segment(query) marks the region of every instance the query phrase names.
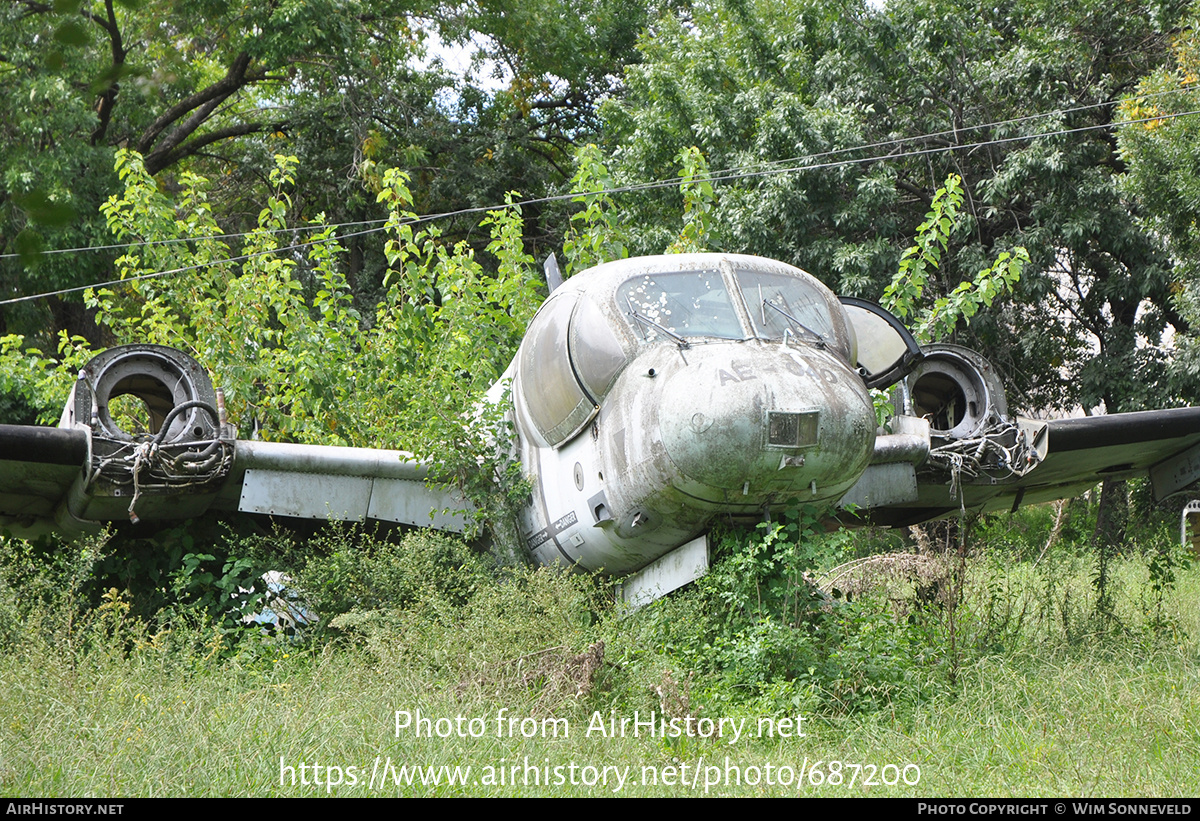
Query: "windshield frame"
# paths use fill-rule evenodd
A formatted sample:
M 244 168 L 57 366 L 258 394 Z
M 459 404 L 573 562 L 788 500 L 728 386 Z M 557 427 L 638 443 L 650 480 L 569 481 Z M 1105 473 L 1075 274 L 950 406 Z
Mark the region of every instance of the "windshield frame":
M 618 280 L 610 293 L 612 302 L 637 346 L 667 342 L 684 350 L 696 344 L 731 341 L 781 342 L 786 345 L 823 349 L 853 366 L 854 335 L 845 310 L 834 293 L 818 279 L 796 267 L 776 261 L 740 255 L 720 256 L 708 253 L 694 262 L 681 257 L 679 267 L 636 270 Z
M 742 298 L 753 332 L 753 338 L 768 341 L 785 341 L 789 339 L 831 350 L 849 363 L 853 346 L 851 332 L 844 308 L 833 293 L 820 281 L 799 269 L 764 270 L 756 267 L 733 266 L 732 277 Z

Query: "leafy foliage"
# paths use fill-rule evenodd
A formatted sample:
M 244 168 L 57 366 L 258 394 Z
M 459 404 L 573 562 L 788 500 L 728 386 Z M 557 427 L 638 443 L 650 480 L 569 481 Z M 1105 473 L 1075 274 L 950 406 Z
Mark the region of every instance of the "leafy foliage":
M 52 4 L 16 0 L 0 10 L 0 248 L 21 255 L 0 260 L 0 282 L 11 296 L 110 280 L 115 253 L 52 255 L 39 252 L 109 244 L 112 240 L 96 208 L 122 187 L 112 168 L 118 148 L 140 152 L 147 172 L 166 189 L 175 188 L 178 176 L 192 172 L 216 181 L 208 192 L 227 232 L 254 228 L 259 205 L 275 187 L 270 180 L 274 154 L 296 155 L 299 190 L 292 212 L 337 222 L 370 220 L 376 203 L 360 187 L 358 170 L 374 162 L 407 169 L 422 213 L 449 212 L 498 203 L 513 187 L 540 195 L 565 182 L 573 148 L 595 129 L 598 101 L 619 92 L 622 65 L 637 58 L 635 42 L 648 10 L 627 0 L 580 0 L 564 15 L 561 3 L 438 4 L 412 0 L 299 0 L 253 9 L 224 4 L 167 2 Z M 68 295 L 4 308 L 0 331 L 24 334 L 29 343 L 51 352 L 59 329 L 109 345 L 78 296 Z M 386 265 L 379 250 L 361 237 L 349 236 L 345 274 L 359 310 L 368 311 L 381 294 Z M 556 243 L 562 232 L 535 209 L 527 249 Z M 482 252 L 473 216 L 444 220 L 445 235 L 470 241 Z M 470 68 L 456 69 L 453 56 L 474 60 Z
M 212 367 L 246 436 L 344 444 L 407 444 L 421 452 L 433 452 L 435 442 L 454 452 L 479 452 L 469 408 L 506 365 L 537 300 L 527 255 L 522 252 L 519 210 L 496 211 L 486 220 L 500 264 L 498 274 L 486 276 L 466 245 L 447 248 L 437 241 L 437 229 L 417 230 L 405 176 L 394 169 L 382 173 L 378 199 L 389 210 L 386 256 L 391 267 L 386 297 L 368 322 L 355 307 L 340 265 L 340 246 L 332 232 L 291 226 L 289 216 L 292 158 L 280 156 L 271 179 L 277 190 L 259 214 L 258 228 L 248 236 L 235 265 L 211 214 L 201 178 L 185 176 L 179 200 L 168 199 L 148 176 L 135 154 L 121 153 L 119 169 L 127 190 L 104 206 L 111 228 L 121 237 L 140 241 L 118 261 L 128 287 L 101 290 L 92 298 L 99 318 L 119 340 L 155 342 L 182 348 Z M 182 270 L 172 282 L 137 277 L 164 270 Z M 209 237 L 184 246 L 180 237 Z M 280 238 L 290 235 L 296 239 L 285 247 Z
M 713 212 L 717 200 L 707 163 L 697 147 L 693 146 L 680 152 L 676 159 L 681 166 L 680 189 L 684 199 L 683 216 L 683 226 L 677 239 L 665 249 L 665 253 L 688 253 L 708 251 L 714 228 Z
M 952 174 L 933 196 L 932 209 L 917 230 L 916 245 L 910 246 L 901 256 L 898 272 L 884 292 L 882 304 L 901 319 L 910 319 L 914 336 L 921 342 L 937 342 L 951 335 L 960 322 L 968 323 L 981 307 L 990 307 L 997 296 L 1010 292 L 1019 280 L 1023 266 L 1030 260 L 1024 247 L 1000 253 L 991 266 L 980 271 L 973 280 L 961 282 L 947 294 L 917 312 L 933 273 L 939 268 L 942 256 L 948 249 L 951 236 L 960 222 L 960 213 L 963 201 L 961 178 Z
M 1200 246 L 1200 232 L 1195 219 L 1200 210 L 1200 178 L 1197 174 L 1197 123 L 1193 114 L 1200 100 L 1197 89 L 1200 52 L 1197 42 L 1200 10 L 1195 5 L 1180 23 L 1180 29 L 1171 43 L 1171 61 L 1140 81 L 1135 92 L 1120 104 L 1120 119 L 1125 125 L 1118 132 L 1121 157 L 1128 167 L 1124 188 L 1136 199 L 1140 219 L 1166 241 L 1175 275 L 1171 284 L 1174 304 L 1190 329 L 1200 321 L 1200 269 L 1197 265 L 1197 250 Z M 1176 337 L 1177 355 L 1172 366 L 1190 382 L 1200 375 L 1200 353 L 1194 332 Z
M 333 531 L 314 540 L 308 557 L 302 559 L 298 575 L 308 601 L 327 623 L 339 616 L 353 611 L 398 610 L 430 604 L 460 607 L 493 579 L 485 558 L 454 537 L 427 531 L 411 533 L 401 540 L 386 540 L 350 529 Z
M 21 408 L 23 415 L 35 417 L 25 419 L 25 423 L 56 424 L 61 414 L 63 402 L 79 370 L 94 353 L 81 337 L 70 338 L 63 332 L 59 335 L 58 358 L 47 357 L 39 349 L 25 346 L 25 336 L 13 334 L 0 337 L 0 386 L 4 392 L 4 403 L 11 409 Z
M 1187 326 L 1172 304 L 1169 266 L 1154 235 L 1139 224 L 1119 187 L 1120 160 L 1108 135 L 1113 102 L 1142 75 L 1161 63 L 1179 4 L 1113 8 L 1101 3 L 1010 2 L 984 10 L 955 0 L 924 0 L 877 8 L 809 0 L 782 3 L 729 0 L 664 17 L 643 37 L 644 60 L 627 70 L 628 92 L 605 109 L 611 166 L 618 178 L 635 180 L 667 177 L 677 152 L 696 145 L 714 168 L 725 169 L 712 217 L 714 248 L 758 254 L 798 264 L 841 293 L 877 298 L 896 275 L 911 227 L 933 208 L 934 193 L 950 173 L 960 177 L 964 199 L 953 245 L 938 249 L 936 275 L 931 267 L 925 298 L 965 317 L 979 304 L 962 285 L 988 269 L 979 294 L 997 293 L 989 311 L 956 328 L 958 341 L 984 351 L 1010 379 L 1014 410 L 1105 404 L 1110 412 L 1160 401 L 1145 386 L 1164 383 L 1161 344 L 1166 325 Z M 664 247 L 662 224 L 677 207 L 671 198 L 643 193 L 625 198 L 638 252 Z M 1011 297 L 997 292 L 1004 273 L 1022 268 L 1022 292 Z M 952 324 L 948 314 L 929 334 L 945 334 Z M 918 268 L 926 258 L 919 254 L 904 259 Z M 1029 261 L 1016 258 L 1016 247 L 1028 248 Z
M 631 663 L 641 666 L 672 662 L 710 682 L 696 695 L 724 713 L 742 706 L 772 714 L 827 708 L 839 711 L 871 711 L 897 697 L 905 681 L 928 674 L 919 667 L 931 661 L 917 645 L 922 631 L 895 622 L 872 601 L 847 601 L 839 592 L 833 597 L 818 590 L 813 581 L 815 574 L 853 551 L 853 537 L 845 531 L 826 533 L 821 524 L 826 512 L 807 505 L 788 508 L 782 521 L 760 524 L 756 530 L 727 532 L 718 539 L 717 558 L 709 574 L 697 582 L 694 591 L 647 607 L 634 642 L 653 651 L 636 654 Z
M 204 178 L 183 173 L 177 197 L 163 193 L 134 152 L 118 153 L 118 172 L 126 189 L 105 203 L 105 217 L 113 233 L 134 243 L 117 262 L 124 284 L 88 295 L 98 321 L 117 342 L 151 342 L 183 349 L 212 369 L 242 436 L 315 443 L 403 447 L 434 460 L 435 473 L 474 497 L 481 519 L 499 523 L 509 512 L 493 508 L 498 483 L 520 493 L 514 466 L 495 459 L 507 435 L 502 405 L 479 405 L 486 388 L 496 383 L 511 357 L 539 300 L 530 257 L 524 251 L 520 209 L 514 206 L 492 212 L 481 223 L 493 239 L 487 249 L 495 261 L 495 273 L 487 273 L 467 244 L 444 245 L 435 226 L 425 227 L 413 212 L 405 174 L 393 169 L 374 172 L 378 200 L 388 211 L 384 252 L 390 268 L 384 297 L 369 317 L 357 310 L 344 274 L 342 249 L 331 229 L 291 222 L 294 157 L 278 156 L 270 179 L 275 189 L 235 258 L 213 215 Z M 18 394 L 39 407 L 47 421 L 90 351 L 81 340 L 62 339 L 63 360 L 58 363 L 23 347 L 22 338 L 4 339 L 0 371 Z M 480 459 L 495 469 L 480 471 Z
M 568 276 L 607 261 L 625 258 L 629 255 L 612 196 L 606 192 L 615 186 L 602 160 L 598 147 L 592 143 L 580 149 L 576 157 L 577 169 L 572 180 L 573 191 L 578 194 L 572 200 L 585 206 L 570 217 L 570 226 L 563 242 L 563 251 L 566 256 Z

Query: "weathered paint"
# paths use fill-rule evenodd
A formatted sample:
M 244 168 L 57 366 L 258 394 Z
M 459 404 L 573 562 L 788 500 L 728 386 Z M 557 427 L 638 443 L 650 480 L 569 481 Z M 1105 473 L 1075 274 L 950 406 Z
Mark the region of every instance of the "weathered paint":
M 575 323 L 582 314 L 562 308 L 577 299 L 589 306 L 588 323 L 605 322 L 607 337 L 620 341 L 626 360 L 603 396 L 595 396 L 589 424 L 561 442 L 538 429 L 532 419 L 537 394 L 528 386 L 541 384 L 532 357 L 518 357 L 508 374 L 514 385 L 514 419 L 520 436 L 520 458 L 535 486 L 532 504 L 523 512 L 521 529 L 532 557 L 542 563 L 565 563 L 619 575 L 640 569 L 705 531 L 718 514 L 759 519 L 770 505 L 795 498 L 813 502 L 835 501 L 854 485 L 871 460 L 875 442 L 874 411 L 862 379 L 851 366 L 842 308 L 830 291 L 799 270 L 777 262 L 735 255 L 681 255 L 610 263 L 577 276 L 555 291 L 554 317 Z M 713 277 L 712 294 L 724 289 L 717 307 L 724 310 L 726 293 L 740 324 L 742 339 L 732 339 L 728 314 L 718 337 L 690 331 L 684 338 L 663 328 L 671 319 L 668 298 L 647 339 L 641 337 L 642 321 L 616 298 L 622 283 L 641 277 L 648 281 L 677 272 Z M 775 339 L 756 338 L 750 310 L 757 293 L 747 297 L 738 288 L 735 270 L 796 278 L 830 314 L 825 323 L 841 335 L 822 344 L 798 334 Z M 570 329 L 554 336 L 573 339 L 590 331 Z M 559 368 L 550 379 L 561 380 Z

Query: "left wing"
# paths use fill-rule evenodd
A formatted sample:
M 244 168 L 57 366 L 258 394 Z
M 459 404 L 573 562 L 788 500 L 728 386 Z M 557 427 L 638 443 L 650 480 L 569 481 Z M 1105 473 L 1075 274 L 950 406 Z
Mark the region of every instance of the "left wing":
M 32 537 L 54 530 L 70 537 L 98 530 L 102 522 L 191 518 L 212 509 L 304 518 L 356 521 L 371 519 L 463 532 L 466 528 L 465 501 L 449 490 L 431 483 L 428 466 L 402 451 L 289 444 L 238 440 L 224 417 L 223 399 L 199 364 L 178 350 L 152 345 L 128 345 L 99 353 L 79 374 L 58 428 L 0 425 L 0 526 L 19 536 Z M 146 406 L 149 433 L 126 433 L 110 415 L 110 400 L 129 394 Z

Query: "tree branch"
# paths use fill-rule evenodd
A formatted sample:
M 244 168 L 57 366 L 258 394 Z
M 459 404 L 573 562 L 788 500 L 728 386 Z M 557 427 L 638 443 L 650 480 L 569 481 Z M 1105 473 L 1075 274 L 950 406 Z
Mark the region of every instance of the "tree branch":
M 116 20 L 113 0 L 105 0 L 107 20 L 101 20 L 89 14 L 88 16 L 108 32 L 112 59 L 111 78 L 107 88 L 100 94 L 96 107 L 98 124 L 89 137 L 93 147 L 103 141 L 111 120 L 112 113 L 119 90 L 119 77 L 125 62 L 126 54 L 120 30 Z
M 213 98 L 197 108 L 183 123 L 164 139 L 158 145 L 153 151 L 145 156 L 145 165 L 150 174 L 154 174 L 164 166 L 159 166 L 160 161 L 169 154 L 208 119 L 212 113 L 228 96 Z
M 280 130 L 286 127 L 286 123 L 281 121 L 272 123 L 239 123 L 210 131 L 168 152 L 156 152 L 145 159 L 146 170 L 152 175 L 186 157 L 200 153 L 203 148 L 214 143 L 235 137 L 268 131 Z
M 18 0 L 19 4 L 26 7 L 27 11 L 20 16 L 25 17 L 37 14 L 43 14 L 51 12 L 53 10 L 52 6 L 32 0 Z
M 561 175 L 563 179 L 570 179 L 571 175 L 571 171 L 561 166 L 548 152 L 542 151 L 531 145 L 526 149 L 542 158 L 548 163 Z M 550 140 L 543 140 L 548 143 Z
M 896 183 L 897 187 L 915 196 L 923 202 L 927 208 L 932 206 L 932 199 L 925 190 L 901 178 L 897 178 Z
M 251 59 L 247 52 L 242 52 L 234 60 L 225 77 L 204 89 L 177 103 L 157 118 L 142 134 L 136 146 L 137 150 L 147 158 L 147 170 L 150 169 L 149 157 L 155 143 L 166 128 L 189 113 L 206 106 L 214 100 L 219 103 L 235 91 L 250 83 L 259 81 L 264 75 L 246 75 Z M 204 120 L 193 117 L 172 135 L 169 145 L 154 150 L 155 155 L 168 153 L 190 135 Z

